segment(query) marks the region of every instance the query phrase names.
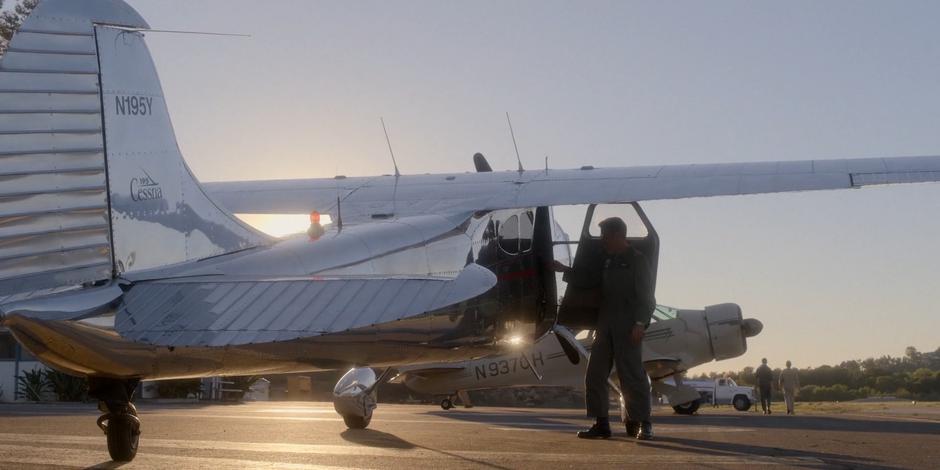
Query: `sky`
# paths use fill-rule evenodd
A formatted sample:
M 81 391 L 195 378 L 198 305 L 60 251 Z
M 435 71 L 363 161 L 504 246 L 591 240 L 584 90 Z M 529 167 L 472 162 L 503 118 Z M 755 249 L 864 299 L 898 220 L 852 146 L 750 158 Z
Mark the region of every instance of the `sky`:
M 495 169 L 515 169 L 516 161 L 504 114 L 510 111 L 523 165 L 541 169 L 546 155 L 552 168 L 731 162 L 940 154 L 940 36 L 936 35 L 939 2 L 800 1 L 778 2 L 727 1 L 613 2 L 502 1 L 448 2 L 181 0 L 129 0 L 154 28 L 251 34 L 250 38 L 154 33 L 148 35 L 183 154 L 199 179 L 208 181 L 386 174 L 393 172 L 379 118 L 384 116 L 401 173 L 471 171 L 473 152 L 483 152 Z M 940 346 L 940 246 L 940 184 L 839 191 L 645 202 L 644 206 L 662 239 L 657 300 L 683 309 L 733 301 L 765 325 L 744 356 L 696 368 L 693 372 L 736 370 L 767 357 L 774 367 L 790 359 L 798 367 L 837 363 L 846 359 L 902 354 L 907 345 L 930 351 Z

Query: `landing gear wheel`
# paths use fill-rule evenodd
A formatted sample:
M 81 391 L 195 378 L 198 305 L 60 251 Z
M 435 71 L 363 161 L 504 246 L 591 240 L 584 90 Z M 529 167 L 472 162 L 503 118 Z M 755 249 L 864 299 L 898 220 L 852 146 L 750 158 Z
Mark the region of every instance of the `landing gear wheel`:
M 445 398 L 441 401 L 440 405 L 443 410 L 448 410 L 454 407 L 452 400 L 449 398 Z
M 113 414 L 107 415 L 107 420 L 106 431 L 108 451 L 112 459 L 117 462 L 127 462 L 131 461 L 135 458 L 138 448 L 140 432 L 140 422 L 137 416 L 127 413 L 121 414 Z
M 348 428 L 353 429 L 363 429 L 367 428 L 371 421 L 372 416 L 371 415 L 367 417 L 353 416 L 343 416 L 343 419 Z
M 748 411 L 751 406 L 751 402 L 747 397 L 742 395 L 739 395 L 734 398 L 732 403 L 734 408 L 738 411 Z
M 694 400 L 687 403 L 673 406 L 675 413 L 680 414 L 687 415 L 691 415 L 695 413 L 699 409 L 701 402 L 700 400 Z

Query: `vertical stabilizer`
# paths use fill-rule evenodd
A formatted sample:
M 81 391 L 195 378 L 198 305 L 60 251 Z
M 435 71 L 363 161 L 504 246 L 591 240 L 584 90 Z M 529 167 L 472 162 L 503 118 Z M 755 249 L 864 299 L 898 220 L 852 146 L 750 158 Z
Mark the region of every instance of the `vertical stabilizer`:
M 264 238 L 215 205 L 207 196 L 188 168 L 179 150 L 156 70 L 145 42 L 143 33 L 110 26 L 99 26 L 95 28 L 100 68 L 105 145 L 107 157 L 115 265 L 118 273 L 143 270 L 236 251 L 262 243 Z
M 104 280 L 120 274 L 222 254 L 264 242 L 265 238 L 215 206 L 192 176 L 179 152 L 155 69 L 141 31 L 150 27 L 133 9 L 121 0 L 42 0 L 20 28 L 0 62 L 0 295 Z

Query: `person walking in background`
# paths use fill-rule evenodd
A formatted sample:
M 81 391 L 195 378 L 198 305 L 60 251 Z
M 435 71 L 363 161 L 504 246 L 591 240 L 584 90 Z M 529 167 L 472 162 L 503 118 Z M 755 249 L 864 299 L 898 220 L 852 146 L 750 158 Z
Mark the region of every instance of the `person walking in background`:
M 779 386 L 783 391 L 788 415 L 794 415 L 794 400 L 798 393 L 800 388 L 797 368 L 793 370 L 791 361 L 786 361 L 786 368 L 781 373 L 779 379 Z
M 761 404 L 762 409 L 764 414 L 771 414 L 771 392 L 773 381 L 773 373 L 767 364 L 767 359 L 763 357 L 761 366 L 756 369 L 755 373 L 759 387 Z

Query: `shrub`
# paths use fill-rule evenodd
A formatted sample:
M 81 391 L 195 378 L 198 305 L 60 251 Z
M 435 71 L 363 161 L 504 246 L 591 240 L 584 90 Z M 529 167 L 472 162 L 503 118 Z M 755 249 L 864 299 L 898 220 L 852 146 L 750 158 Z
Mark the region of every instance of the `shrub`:
M 18 385 L 23 397 L 30 401 L 39 401 L 43 400 L 44 395 L 49 389 L 49 384 L 42 368 L 27 371 L 23 371 L 22 375 L 17 378 Z
M 60 401 L 85 401 L 87 398 L 88 388 L 87 379 L 83 377 L 77 377 L 51 369 L 47 369 L 44 374 L 47 382 L 52 391 Z

